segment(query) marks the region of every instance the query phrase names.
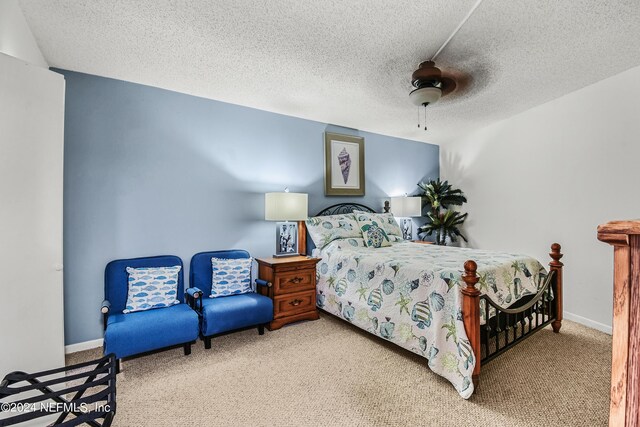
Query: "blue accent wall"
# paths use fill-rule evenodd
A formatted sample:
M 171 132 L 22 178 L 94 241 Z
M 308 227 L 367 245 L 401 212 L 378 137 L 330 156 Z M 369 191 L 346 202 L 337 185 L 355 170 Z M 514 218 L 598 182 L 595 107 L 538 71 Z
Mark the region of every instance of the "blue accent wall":
M 99 308 L 103 297 L 104 266 L 113 259 L 167 254 L 179 255 L 184 261 L 186 279 L 191 256 L 200 251 L 238 248 L 247 249 L 254 256 L 268 256 L 275 251 L 275 224 L 264 220 L 264 192 L 281 191 L 288 186 L 291 191 L 309 193 L 309 211 L 311 215 L 332 204 L 354 200 L 381 211 L 384 199 L 415 190 L 417 181 L 439 177 L 439 146 L 344 128 L 126 82 L 63 70 L 55 70 L 66 77 L 64 198 L 64 252 L 65 342 L 71 344 L 102 338 L 102 328 Z M 324 135 L 326 131 L 362 136 L 365 140 L 366 196 L 357 198 L 324 197 Z

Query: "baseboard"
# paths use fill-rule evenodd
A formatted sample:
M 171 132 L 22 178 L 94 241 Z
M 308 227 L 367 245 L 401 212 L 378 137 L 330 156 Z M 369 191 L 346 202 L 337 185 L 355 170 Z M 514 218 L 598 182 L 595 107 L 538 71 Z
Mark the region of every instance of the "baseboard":
M 566 319 L 583 325 L 600 331 L 606 333 L 610 335 L 612 334 L 612 327 L 575 314 L 564 311 L 562 316 Z
M 68 354 L 95 348 L 102 347 L 103 343 L 103 339 L 97 339 L 95 340 L 87 341 L 69 345 L 65 345 L 65 354 Z
M 612 333 L 612 327 L 575 314 L 564 311 L 564 318 L 611 335 Z M 102 347 L 103 343 L 103 339 L 97 339 L 95 340 L 87 341 L 65 346 L 65 354 L 68 354 L 91 349 L 95 348 Z

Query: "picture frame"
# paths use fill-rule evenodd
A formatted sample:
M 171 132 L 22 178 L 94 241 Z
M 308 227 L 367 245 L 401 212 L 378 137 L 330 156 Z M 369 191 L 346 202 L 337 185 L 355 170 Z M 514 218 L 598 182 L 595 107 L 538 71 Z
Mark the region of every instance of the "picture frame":
M 355 136 L 339 134 L 330 132 L 325 132 L 324 136 L 325 142 L 325 196 L 365 196 L 365 171 L 364 138 Z
M 276 241 L 276 250 L 275 257 L 282 257 L 299 255 L 298 242 L 298 226 L 297 222 L 288 222 L 277 222 Z

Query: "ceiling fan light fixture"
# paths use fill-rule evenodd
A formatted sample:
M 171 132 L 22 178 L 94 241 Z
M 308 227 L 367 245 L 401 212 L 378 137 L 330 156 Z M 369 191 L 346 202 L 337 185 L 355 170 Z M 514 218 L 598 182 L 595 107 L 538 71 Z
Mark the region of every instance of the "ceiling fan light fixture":
M 427 118 L 426 107 L 436 102 L 442 97 L 447 95 L 453 91 L 457 85 L 456 81 L 452 78 L 443 75 L 441 70 L 431 61 L 424 61 L 420 63 L 418 69 L 413 72 L 411 78 L 411 84 L 414 88 L 409 94 L 410 99 L 414 105 L 418 106 L 418 128 L 421 128 L 420 119 L 420 108 L 424 106 L 424 130 L 427 130 L 426 122 Z
M 409 96 L 413 104 L 417 106 L 425 106 L 433 103 L 438 101 L 442 95 L 442 90 L 438 87 L 430 86 L 415 89 L 410 92 Z

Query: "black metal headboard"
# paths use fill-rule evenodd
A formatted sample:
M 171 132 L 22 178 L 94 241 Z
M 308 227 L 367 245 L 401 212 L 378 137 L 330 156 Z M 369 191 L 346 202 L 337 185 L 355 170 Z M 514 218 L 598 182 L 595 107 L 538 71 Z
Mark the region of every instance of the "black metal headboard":
M 372 213 L 375 213 L 375 210 L 367 206 L 357 203 L 340 203 L 328 207 L 322 210 L 314 216 L 324 216 L 344 214 L 351 213 L 355 210 L 359 210 Z M 307 231 L 306 242 L 306 254 L 311 256 L 312 251 L 315 247 L 314 243 Z
M 322 210 L 314 216 L 324 216 L 344 214 L 351 213 L 355 210 L 359 210 L 372 213 L 376 211 L 364 205 L 356 203 L 340 203 L 328 207 Z

